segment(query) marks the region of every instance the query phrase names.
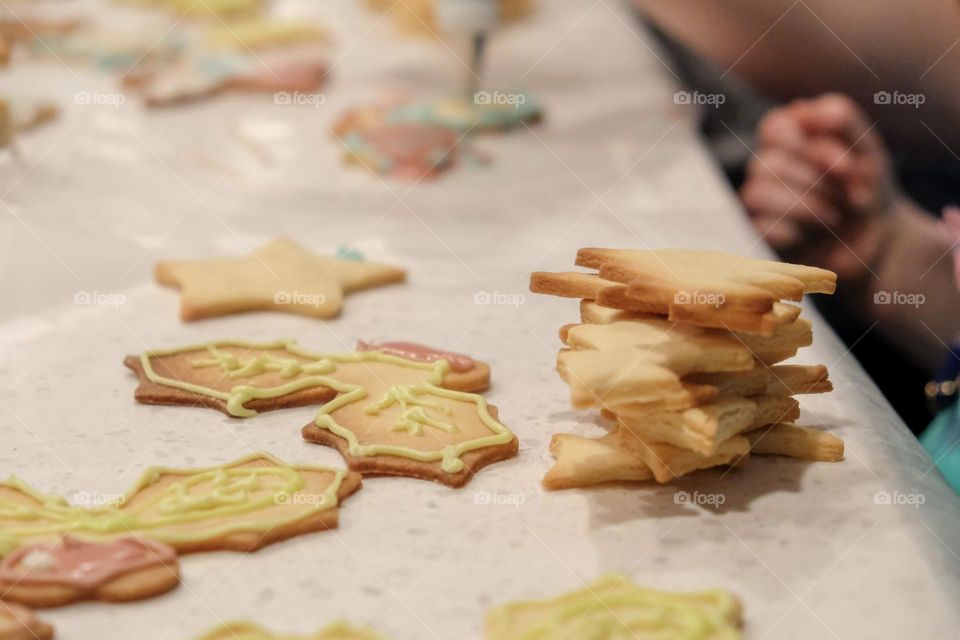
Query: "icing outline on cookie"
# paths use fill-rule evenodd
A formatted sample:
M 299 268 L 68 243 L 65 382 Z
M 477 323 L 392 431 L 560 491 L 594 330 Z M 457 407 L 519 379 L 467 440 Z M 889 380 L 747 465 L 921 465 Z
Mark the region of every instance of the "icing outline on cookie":
M 490 415 L 485 398 L 478 394 L 452 390 L 439 386 L 451 367 L 450 362 L 442 358 L 433 362 L 419 362 L 378 351 L 365 351 L 334 354 L 309 352 L 291 339 L 257 343 L 240 340 L 217 340 L 184 347 L 146 351 L 139 356 L 145 378 L 154 383 L 218 399 L 225 402 L 229 413 L 237 417 L 251 417 L 258 413 L 244 406 L 249 400 L 280 397 L 306 388 L 329 387 L 340 394 L 322 406 L 315 415 L 315 424 L 346 440 L 351 455 L 369 457 L 383 454 L 424 462 L 440 461 L 442 470 L 451 475 L 466 468 L 461 456 L 471 451 L 510 442 L 515 436 L 510 430 Z M 453 426 L 427 416 L 421 395 L 431 395 L 459 402 L 475 404 L 480 420 L 492 434 L 428 451 L 387 444 L 362 444 L 356 432 L 336 422 L 331 415 L 337 409 L 364 399 L 368 394 L 363 386 L 339 381 L 327 375 L 335 372 L 337 363 L 357 363 L 376 362 L 424 370 L 429 377 L 414 385 L 393 385 L 382 398 L 375 399 L 364 411 L 373 415 L 397 402 L 403 402 L 402 417 L 393 430 L 405 430 L 412 436 L 422 435 L 424 427 L 437 428 L 449 432 Z M 303 372 L 313 374 L 280 386 L 264 388 L 238 384 L 227 393 L 196 384 L 161 376 L 152 367 L 150 358 L 175 355 L 192 351 L 206 351 L 209 357 L 192 361 L 194 367 L 220 366 L 228 377 L 254 377 L 270 370 L 292 378 Z M 266 353 L 244 362 L 219 350 L 220 346 L 264 350 L 282 350 L 313 361 L 307 363 L 294 359 L 287 360 Z
M 258 452 L 218 466 L 197 469 L 161 467 L 147 468 L 124 497 L 105 507 L 87 508 L 72 505 L 61 496 L 40 493 L 15 476 L 1 483 L 0 487 L 12 489 L 38 502 L 39 506 L 15 504 L 0 498 L 0 519 L 7 518 L 24 521 L 38 520 L 51 521 L 44 525 L 12 530 L 8 527 L 0 531 L 0 557 L 30 541 L 64 533 L 79 534 L 92 540 L 104 539 L 138 533 L 172 546 L 215 539 L 232 533 L 245 532 L 267 532 L 339 506 L 338 492 L 349 471 L 322 466 L 302 465 L 289 465 L 268 453 Z M 162 528 L 258 511 L 273 506 L 287 504 L 294 500 L 293 496 L 306 485 L 303 474 L 308 472 L 333 473 L 333 479 L 318 498 L 293 501 L 301 509 L 287 517 L 274 517 L 268 521 L 228 522 L 218 527 L 192 533 L 179 533 Z M 189 487 L 210 480 L 226 488 L 213 499 L 221 499 L 221 506 L 212 510 L 194 502 L 193 508 L 183 508 L 183 501 L 167 500 L 168 512 L 159 517 L 144 517 L 139 513 L 163 501 L 166 495 L 179 493 L 196 499 L 201 496 L 189 496 Z M 127 510 L 130 501 L 163 477 L 170 476 L 185 476 L 184 480 L 174 482 L 158 497 L 132 512 Z M 250 489 L 261 470 L 274 472 L 287 482 L 279 489 L 256 500 L 251 500 Z M 230 489 L 229 478 L 236 477 L 249 470 L 247 485 L 238 492 Z M 273 465 L 241 469 L 234 468 L 257 461 L 263 461 Z M 233 501 L 224 500 L 228 493 L 233 493 Z

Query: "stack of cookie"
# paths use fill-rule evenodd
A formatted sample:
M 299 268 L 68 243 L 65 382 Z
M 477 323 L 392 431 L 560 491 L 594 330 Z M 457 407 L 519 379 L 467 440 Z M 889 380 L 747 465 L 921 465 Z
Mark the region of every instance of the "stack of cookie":
M 800 317 L 800 307 L 782 301 L 799 301 L 804 293 L 833 293 L 837 276 L 823 269 L 739 257 L 720 253 L 680 250 L 622 250 L 589 248 L 578 251 L 576 264 L 595 272 L 532 273 L 531 291 L 580 299 L 581 323 L 563 327 L 559 335 L 564 343 L 557 360 L 557 370 L 570 387 L 574 408 L 598 408 L 616 427 L 600 439 L 557 433 L 550 446 L 557 461 L 543 481 L 548 490 L 612 481 L 654 480 L 665 483 L 698 469 L 742 463 L 751 454 L 777 454 L 815 460 L 837 461 L 843 458 L 843 441 L 830 434 L 792 424 L 799 416 L 798 394 L 831 391 L 826 366 L 781 364 L 813 341 L 811 322 Z

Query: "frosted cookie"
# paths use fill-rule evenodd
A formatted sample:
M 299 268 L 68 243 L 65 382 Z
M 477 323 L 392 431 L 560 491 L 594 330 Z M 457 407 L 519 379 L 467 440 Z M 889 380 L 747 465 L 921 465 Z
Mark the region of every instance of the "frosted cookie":
M 32 41 L 41 38 L 51 38 L 65 35 L 75 30 L 80 24 L 79 20 L 71 19 L 61 20 L 29 17 L 21 15 L 0 16 L 0 38 L 12 45 L 22 42 Z
M 85 508 L 69 504 L 62 497 L 42 494 L 15 478 L 0 484 L 0 555 L 6 555 L 25 545 L 50 544 L 66 533 L 86 541 L 104 541 L 139 534 L 169 545 L 181 553 L 211 550 L 252 551 L 277 541 L 302 534 L 337 527 L 339 503 L 360 488 L 360 476 L 346 470 L 317 466 L 289 465 L 266 453 L 258 453 L 223 465 L 203 469 L 149 468 L 126 495 L 115 503 L 96 508 Z
M 275 634 L 251 622 L 228 622 L 196 639 L 199 640 L 385 640 L 369 627 L 355 627 L 342 622 L 337 622 L 330 625 L 313 634 L 302 635 L 290 634 Z
M 518 445 L 514 434 L 497 420 L 496 409 L 474 392 L 489 386 L 490 366 L 463 355 L 405 342 L 361 343 L 361 350 L 351 353 L 312 353 L 289 341 L 256 344 L 239 341 L 218 341 L 202 345 L 148 352 L 124 361 L 141 376 L 136 396 L 138 402 L 213 407 L 236 417 L 251 417 L 260 410 L 325 403 L 311 423 L 302 429 L 304 439 L 338 448 L 352 470 L 371 475 L 408 475 L 460 487 L 481 467 L 516 455 Z
M 212 96 L 224 90 L 231 78 L 245 72 L 250 64 L 240 56 L 218 55 L 193 55 L 184 57 L 170 64 L 164 64 L 152 68 L 134 70 L 126 75 L 125 84 L 138 90 L 147 106 L 155 107 L 181 104 Z
M 245 70 L 235 73 L 228 78 L 225 87 L 229 91 L 266 93 L 287 92 L 311 93 L 317 91 L 323 84 L 330 69 L 324 59 L 316 57 L 288 55 L 286 56 L 267 56 Z M 275 96 L 275 102 L 282 104 L 289 96 Z
M 38 619 L 34 613 L 25 607 L 0 601 L 0 640 L 51 640 L 54 636 L 54 630 L 50 625 Z
M 147 404 L 204 406 L 220 410 L 233 417 L 250 417 L 260 411 L 324 403 L 350 389 L 349 381 L 362 378 L 375 363 L 383 370 L 389 384 L 396 375 L 406 375 L 409 370 L 425 378 L 437 370 L 444 370 L 439 384 L 447 389 L 470 392 L 482 391 L 489 386 L 490 368 L 486 363 L 465 356 L 410 343 L 360 343 L 356 353 L 317 353 L 306 350 L 291 340 L 257 343 L 235 340 L 221 340 L 191 346 L 145 352 L 125 359 L 124 363 L 138 374 L 140 383 L 135 392 L 136 401 Z
M 97 27 L 87 27 L 33 41 L 33 52 L 39 56 L 55 56 L 60 59 L 81 61 L 104 71 L 125 71 L 134 65 L 150 63 L 157 64 L 174 62 L 184 51 L 187 44 L 178 32 L 147 27 L 128 29 Z
M 383 122 L 368 127 L 349 130 L 341 136 L 348 161 L 361 165 L 378 174 L 405 179 L 433 178 L 454 165 L 458 152 L 458 137 L 453 130 L 440 125 L 417 123 L 393 123 Z
M 726 591 L 716 590 L 687 593 L 673 593 L 647 589 L 634 585 L 625 576 L 613 576 L 596 581 L 584 589 L 543 600 L 511 603 L 490 611 L 486 620 L 485 640 L 549 640 L 563 638 L 645 638 L 719 640 L 735 640 L 740 638 L 741 606 L 737 598 Z
M 490 158 L 471 149 L 463 140 L 471 133 L 502 130 L 539 120 L 540 108 L 523 94 L 510 94 L 517 100 L 516 104 L 485 103 L 463 98 L 411 102 L 404 99 L 397 99 L 370 106 L 356 108 L 343 115 L 333 127 L 333 132 L 344 144 L 348 160 L 365 166 L 379 174 L 412 179 L 432 178 L 461 161 L 485 165 Z
M 207 38 L 211 46 L 242 51 L 257 50 L 266 48 L 328 42 L 329 36 L 327 31 L 313 21 L 281 19 L 260 16 L 234 21 L 228 24 L 220 23 L 211 26 L 207 33 Z
M 316 91 L 323 83 L 329 69 L 323 57 L 311 52 L 280 52 L 256 57 L 234 53 L 207 53 L 186 55 L 172 63 L 156 64 L 145 62 L 125 72 L 123 80 L 124 85 L 139 92 L 147 106 L 154 107 L 172 106 L 207 98 L 225 92 L 260 93 L 295 92 L 308 93 Z M 283 96 L 276 96 L 276 101 L 283 104 Z
M 405 123 L 415 123 L 444 126 L 462 134 L 469 132 L 484 132 L 503 131 L 526 124 L 538 123 L 542 116 L 541 109 L 531 95 L 521 92 L 509 93 L 481 91 L 470 97 L 459 97 L 415 102 L 399 106 L 391 111 L 386 117 L 388 122 Z
M 36 608 L 56 607 L 87 599 L 117 602 L 145 599 L 168 591 L 179 584 L 179 571 L 176 552 L 169 546 L 149 539 L 131 536 L 99 541 L 88 541 L 65 535 L 56 542 L 24 546 L 0 559 L 0 593 L 4 599 Z
M 340 313 L 346 293 L 404 281 L 407 275 L 403 269 L 378 263 L 339 259 L 314 254 L 292 240 L 281 237 L 249 256 L 160 262 L 155 267 L 156 282 L 181 289 L 181 319 L 192 320 L 246 311 L 265 310 L 281 311 L 320 318 L 332 318 Z
M 264 0 L 122 0 L 128 4 L 148 6 L 168 9 L 178 17 L 234 19 L 254 15 L 262 11 L 264 7 Z

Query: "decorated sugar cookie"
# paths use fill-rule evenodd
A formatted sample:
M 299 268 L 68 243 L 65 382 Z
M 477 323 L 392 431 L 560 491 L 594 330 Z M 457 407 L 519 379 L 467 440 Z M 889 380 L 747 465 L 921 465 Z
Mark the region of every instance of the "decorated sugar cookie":
M 198 640 L 384 640 L 381 636 L 368 627 L 361 628 L 352 626 L 342 622 L 334 623 L 315 633 L 306 635 L 284 634 L 274 634 L 264 628 L 249 622 L 229 622 L 201 636 Z
M 651 638 L 699 640 L 740 640 L 741 606 L 737 598 L 721 589 L 691 593 L 671 593 L 640 588 L 621 575 L 602 579 L 582 590 L 539 601 L 511 603 L 491 611 L 487 615 L 485 640 L 552 640 L 562 638 L 593 638 L 610 640 L 622 638 Z
M 382 122 L 369 127 L 351 130 L 342 136 L 348 160 L 365 166 L 373 172 L 398 178 L 412 179 L 433 178 L 454 165 L 458 152 L 458 137 L 454 131 L 444 126 L 426 123 L 394 123 Z
M 415 102 L 399 106 L 386 115 L 389 122 L 404 123 L 418 123 L 430 125 L 439 125 L 461 133 L 472 132 L 478 133 L 506 130 L 523 125 L 538 122 L 541 118 L 541 109 L 532 96 L 522 92 L 498 92 L 481 91 L 471 96 L 467 96 Z
M 0 38 L 12 45 L 17 43 L 33 41 L 42 38 L 52 38 L 65 35 L 75 30 L 81 23 L 75 19 L 56 19 L 38 18 L 27 16 L 18 8 L 17 15 L 0 15 Z
M 145 105 L 152 107 L 164 107 L 178 105 L 202 99 L 224 92 L 263 93 L 290 92 L 311 93 L 320 88 L 328 71 L 325 57 L 315 52 L 281 52 L 256 57 L 236 52 L 213 52 L 191 53 L 173 62 L 154 64 L 148 61 L 127 71 L 124 76 L 124 85 L 135 90 L 143 97 Z
M 103 71 L 123 71 L 136 64 L 170 62 L 180 56 L 187 44 L 179 32 L 161 28 L 155 25 L 134 28 L 99 27 L 95 26 L 81 28 L 35 40 L 33 44 L 34 54 L 41 56 L 54 56 L 59 59 L 84 62 Z
M 197 18 L 230 19 L 241 18 L 259 13 L 263 10 L 264 0 L 203 0 L 199 2 L 195 0 L 122 0 L 130 4 L 148 6 L 167 9 L 179 18 L 188 17 Z
M 159 467 L 148 469 L 127 495 L 115 504 L 97 508 L 83 508 L 69 504 L 62 497 L 42 494 L 15 478 L 0 484 L 0 555 L 6 555 L 26 545 L 55 543 L 65 533 L 85 541 L 106 541 L 132 535 L 145 536 L 168 545 L 181 553 L 208 550 L 252 551 L 295 535 L 337 527 L 339 503 L 360 488 L 360 476 L 348 471 L 316 466 L 289 465 L 266 453 L 257 453 L 224 465 L 203 469 L 178 469 Z
M 517 454 L 517 441 L 513 434 L 497 420 L 496 409 L 474 392 L 489 386 L 490 366 L 463 355 L 406 342 L 361 343 L 359 351 L 351 353 L 312 353 L 290 341 L 259 343 L 226 340 L 173 349 L 150 351 L 124 361 L 141 376 L 135 396 L 139 402 L 213 407 L 236 417 L 250 417 L 263 410 L 311 404 L 324 404 L 302 434 L 307 440 L 338 448 L 352 470 L 371 475 L 405 475 L 438 481 L 453 486 L 463 485 L 481 467 Z
M 329 37 L 327 31 L 314 22 L 303 20 L 281 19 L 262 16 L 257 16 L 228 23 L 219 22 L 211 25 L 207 33 L 207 39 L 213 47 L 243 51 L 256 50 L 274 47 L 326 42 Z
M 98 541 L 89 541 L 65 535 L 55 542 L 35 544 L 20 547 L 0 560 L 0 593 L 3 599 L 38 608 L 59 606 L 86 599 L 91 599 L 117 602 L 143 599 L 164 593 L 175 587 L 179 581 L 179 571 L 176 552 L 169 546 L 150 539 L 130 536 Z
M 0 640 L 51 640 L 54 636 L 54 630 L 50 625 L 42 621 L 30 610 L 22 606 L 0 601 Z
M 487 157 L 474 151 L 465 141 L 469 134 L 505 130 L 541 119 L 541 110 L 532 97 L 522 93 L 478 92 L 475 96 L 416 101 L 398 97 L 373 105 L 358 107 L 346 112 L 334 125 L 333 132 L 344 145 L 348 161 L 362 164 L 378 174 L 411 179 L 433 178 L 455 165 L 460 158 L 480 165 L 489 161 Z

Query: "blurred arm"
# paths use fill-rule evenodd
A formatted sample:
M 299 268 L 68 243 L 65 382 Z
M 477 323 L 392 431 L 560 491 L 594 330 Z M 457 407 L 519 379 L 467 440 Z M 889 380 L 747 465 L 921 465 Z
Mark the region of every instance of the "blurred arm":
M 771 98 L 782 100 L 839 90 L 851 96 L 870 113 L 871 118 L 881 120 L 881 129 L 894 146 L 902 145 L 936 147 L 940 145 L 922 123 L 921 119 L 948 144 L 960 148 L 960 83 L 954 82 L 960 67 L 960 4 L 955 0 L 916 0 L 908 3 L 901 0 L 803 0 L 633 0 L 662 29 L 720 67 L 720 74 L 735 73 Z M 911 106 L 874 105 L 874 92 L 896 90 L 902 93 L 923 93 L 926 100 L 919 111 Z

